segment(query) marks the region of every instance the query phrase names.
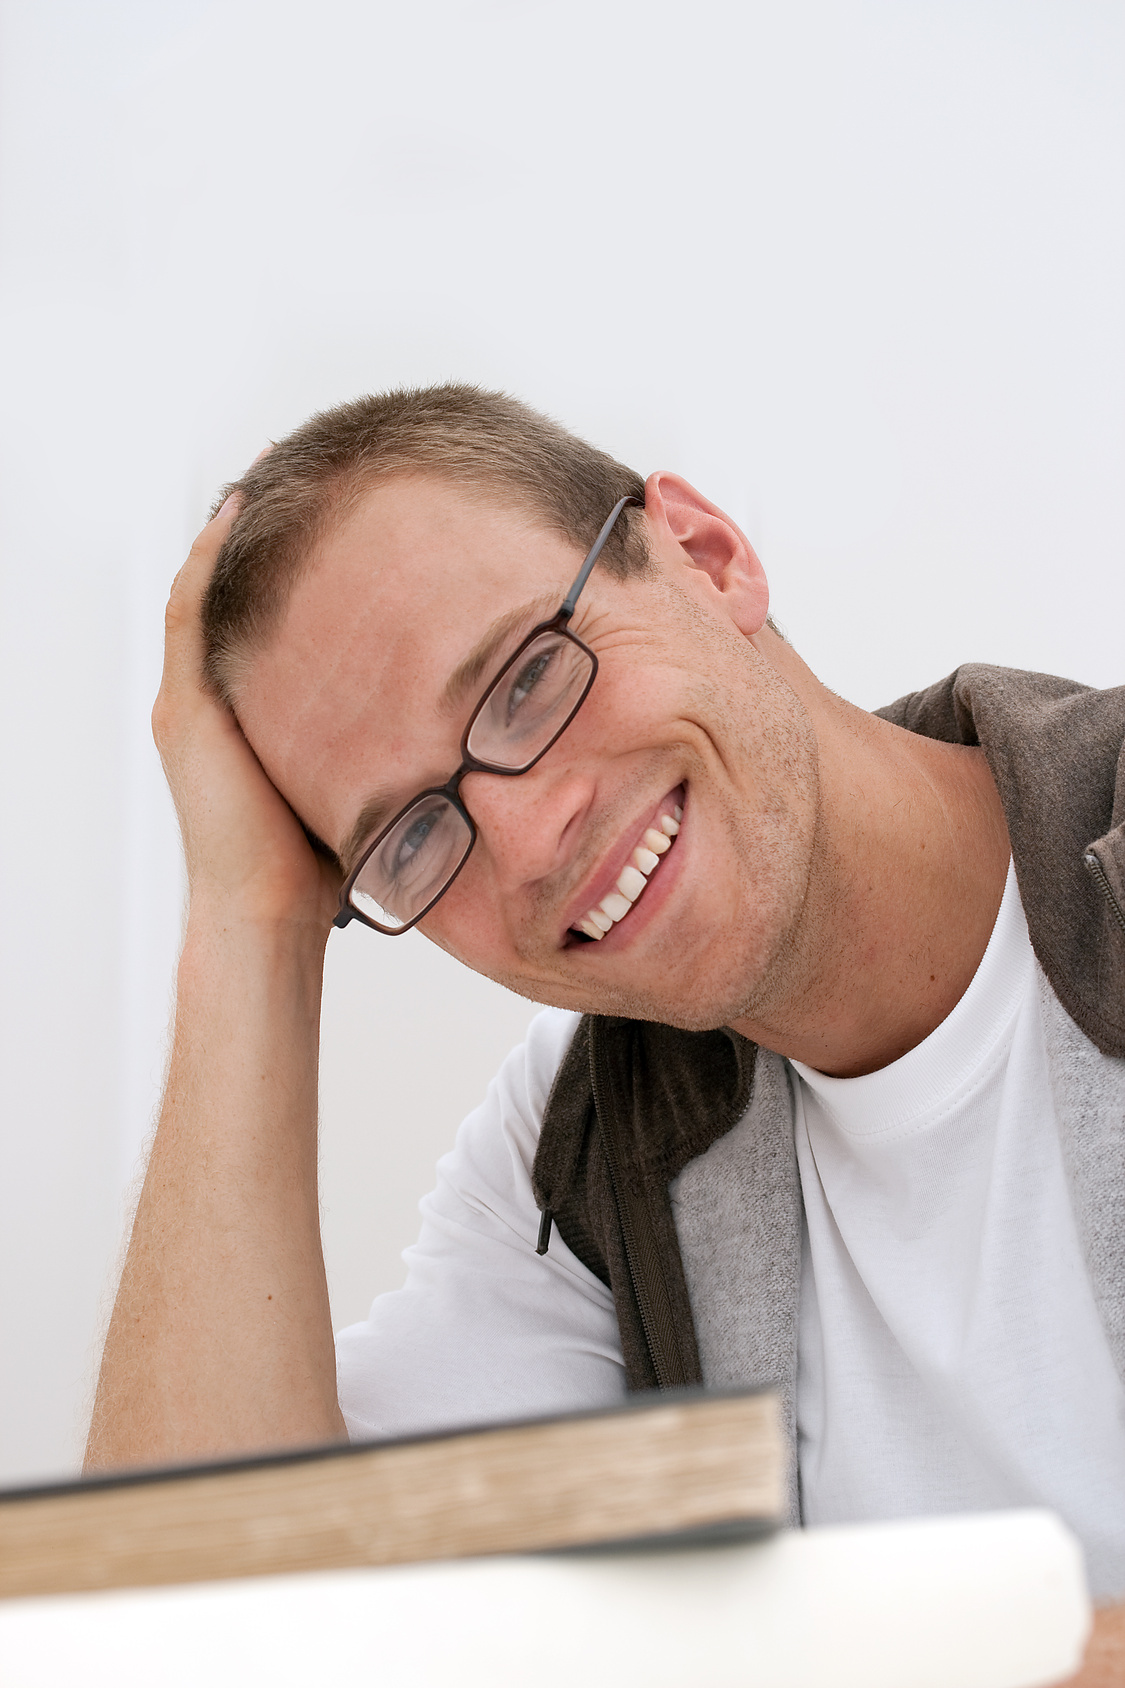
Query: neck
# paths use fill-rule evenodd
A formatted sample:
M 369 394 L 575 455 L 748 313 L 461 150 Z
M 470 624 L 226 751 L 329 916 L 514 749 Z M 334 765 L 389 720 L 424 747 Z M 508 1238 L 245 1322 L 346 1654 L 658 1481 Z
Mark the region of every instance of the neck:
M 1003 810 L 983 753 L 977 748 L 950 745 L 911 734 L 838 699 L 821 686 L 792 650 L 770 634 L 768 654 L 808 707 L 818 737 L 821 803 L 803 914 L 761 991 L 733 1027 L 756 1042 L 834 1076 L 857 1076 L 885 1066 L 918 1045 L 944 1020 L 965 992 L 986 949 L 1001 901 L 1010 854 Z

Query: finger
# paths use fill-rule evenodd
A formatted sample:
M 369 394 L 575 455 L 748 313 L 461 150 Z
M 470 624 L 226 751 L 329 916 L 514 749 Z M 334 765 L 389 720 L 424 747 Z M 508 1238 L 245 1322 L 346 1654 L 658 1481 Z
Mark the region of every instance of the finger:
M 172 582 L 171 599 L 194 599 L 197 605 L 206 588 L 219 553 L 239 512 L 241 501 L 238 493 L 231 493 L 197 536 L 184 563 Z
M 202 677 L 202 642 L 200 622 L 200 608 L 220 551 L 240 510 L 240 499 L 233 493 L 198 535 L 185 562 L 173 581 L 165 613 L 165 648 L 160 702 L 167 700 L 170 693 L 179 693 L 184 686 L 199 690 Z
M 165 614 L 165 651 L 161 693 L 166 694 L 170 687 L 189 682 L 198 688 L 202 678 L 201 664 L 202 650 L 200 610 L 220 552 L 242 507 L 242 496 L 233 490 L 197 536 L 184 563 L 173 580 Z M 255 459 L 256 464 L 273 449 L 272 441 Z
M 186 560 L 172 582 L 169 610 L 173 608 L 173 599 L 178 612 L 182 600 L 197 607 L 202 598 L 220 550 L 241 507 L 241 494 L 236 490 L 229 494 L 197 536 Z M 251 467 L 257 464 L 274 449 L 274 442 L 270 442 L 256 455 Z

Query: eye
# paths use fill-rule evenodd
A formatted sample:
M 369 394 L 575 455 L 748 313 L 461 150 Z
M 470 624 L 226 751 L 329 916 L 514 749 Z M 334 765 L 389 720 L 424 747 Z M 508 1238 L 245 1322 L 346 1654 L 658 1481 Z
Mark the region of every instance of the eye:
M 490 689 L 470 729 L 467 745 L 470 755 L 513 768 L 548 743 L 581 698 L 591 676 L 590 658 L 581 645 L 553 631 L 541 635 L 524 648 Z
M 551 649 L 537 651 L 520 670 L 509 687 L 506 698 L 506 715 L 509 722 L 513 719 L 517 711 L 524 706 L 535 690 L 540 686 L 552 663 L 555 652 Z
M 392 840 L 393 848 L 388 866 L 389 875 L 396 879 L 416 867 L 420 856 L 427 847 L 434 831 L 440 824 L 443 817 L 443 807 L 436 807 L 411 818 L 404 830 Z

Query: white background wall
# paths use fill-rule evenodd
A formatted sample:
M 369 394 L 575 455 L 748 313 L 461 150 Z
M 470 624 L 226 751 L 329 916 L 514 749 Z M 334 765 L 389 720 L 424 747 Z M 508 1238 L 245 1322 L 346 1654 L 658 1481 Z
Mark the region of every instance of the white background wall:
M 112 1278 L 125 1200 L 157 1098 L 180 913 L 178 844 L 148 731 L 166 589 L 215 488 L 313 408 L 386 384 L 458 377 L 508 387 L 636 465 L 678 467 L 746 525 L 773 577 L 775 614 L 826 682 L 870 706 L 976 658 L 1059 671 L 1103 686 L 1125 679 L 1125 324 L 1125 6 L 1111 0 L 567 0 L 316 0 L 8 0 L 0 15 L 0 344 L 2 348 L 0 774 L 4 811 L 1 887 L 0 1480 L 65 1469 L 75 1459 L 96 1331 Z M 393 1284 L 434 1159 L 531 1011 L 412 937 L 387 947 L 352 928 L 330 944 L 323 1104 L 326 1238 L 337 1321 L 357 1317 L 375 1290 Z

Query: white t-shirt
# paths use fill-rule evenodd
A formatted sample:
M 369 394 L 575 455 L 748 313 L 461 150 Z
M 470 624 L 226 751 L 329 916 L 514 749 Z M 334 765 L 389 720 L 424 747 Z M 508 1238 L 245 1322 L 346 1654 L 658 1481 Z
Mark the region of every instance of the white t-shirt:
M 1075 1234 L 1046 1077 L 1035 989 L 1035 963 L 1012 877 L 989 949 L 968 992 L 945 1023 L 905 1058 L 867 1078 L 835 1081 L 798 1066 L 798 1154 L 808 1216 L 798 1368 L 799 1446 L 804 1513 L 811 1522 L 1032 1504 L 1054 1505 L 1083 1538 L 1099 1592 L 1125 1592 L 1125 1396 L 1099 1324 Z M 421 1202 L 421 1236 L 406 1253 L 406 1286 L 375 1300 L 368 1319 L 338 1336 L 340 1403 L 352 1437 L 411 1434 L 459 1425 L 613 1404 L 627 1391 L 611 1293 L 553 1233 L 547 1257 L 534 1254 L 538 1222 L 530 1171 L 550 1085 L 579 1018 L 551 1009 L 536 1018 L 439 1165 L 437 1188 Z
M 1084 1542 L 1096 1592 L 1125 1591 L 1125 1395 L 1096 1309 L 1075 1226 L 1047 1075 L 1036 964 L 1012 872 L 992 938 L 968 991 L 942 1025 L 907 1056 L 864 1078 L 835 1080 L 795 1062 L 796 1140 L 806 1218 L 799 1333 L 798 1445 L 803 1517 L 813 1523 L 1044 1504 L 1058 1510 Z
M 436 1189 L 420 1203 L 422 1223 L 418 1241 L 403 1254 L 409 1271 L 403 1289 L 377 1297 L 365 1322 L 340 1332 L 337 1348 L 340 1405 L 352 1437 L 411 1434 L 460 1425 L 615 1404 L 627 1393 L 612 1294 L 570 1251 L 554 1229 L 546 1257 L 534 1253 L 540 1219 L 530 1181 L 539 1128 L 553 1076 L 573 1036 L 579 1016 L 550 1009 L 532 1021 L 526 1041 L 505 1060 L 481 1105 L 463 1121 L 453 1150 L 438 1163 Z

